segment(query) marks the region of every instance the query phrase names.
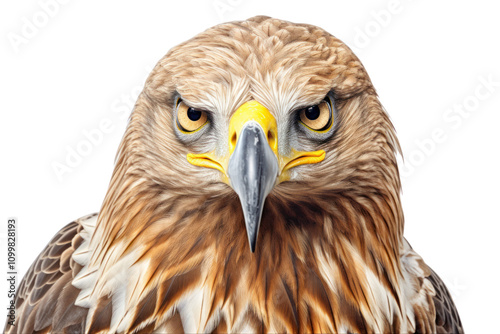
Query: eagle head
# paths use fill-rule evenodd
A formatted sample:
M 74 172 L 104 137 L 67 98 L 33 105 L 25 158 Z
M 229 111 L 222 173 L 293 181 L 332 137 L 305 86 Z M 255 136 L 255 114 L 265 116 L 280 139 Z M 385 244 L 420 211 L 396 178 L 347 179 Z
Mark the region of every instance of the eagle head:
M 395 156 L 398 145 L 392 125 L 381 106 L 368 76 L 360 61 L 346 45 L 322 29 L 311 25 L 296 24 L 261 16 L 245 21 L 218 25 L 171 49 L 153 70 L 137 103 L 119 153 L 114 183 L 125 182 L 132 188 L 131 179 L 143 185 L 139 201 L 150 200 L 157 206 L 154 211 L 171 209 L 167 215 L 200 215 L 191 225 L 189 235 L 211 236 L 214 229 L 224 230 L 233 239 L 241 238 L 241 226 L 245 228 L 252 253 L 258 246 L 259 226 L 267 231 L 259 238 L 285 237 L 267 232 L 310 224 L 322 225 L 341 202 L 359 201 L 359 206 L 381 205 L 380 198 L 386 203 L 387 223 L 394 225 L 389 232 L 400 232 L 398 211 L 399 181 Z M 352 219 L 340 219 L 332 224 L 343 233 L 360 233 L 365 226 L 353 224 Z M 130 202 L 139 194 L 124 191 L 124 199 Z M 207 221 L 214 212 L 219 212 L 215 221 Z M 396 244 L 399 234 L 391 235 L 391 242 Z

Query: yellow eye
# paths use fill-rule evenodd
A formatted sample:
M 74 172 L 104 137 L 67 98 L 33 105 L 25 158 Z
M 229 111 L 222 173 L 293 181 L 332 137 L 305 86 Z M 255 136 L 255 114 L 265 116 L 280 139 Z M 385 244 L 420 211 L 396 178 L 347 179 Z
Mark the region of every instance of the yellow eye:
M 207 122 L 208 118 L 206 112 L 201 110 L 195 109 L 186 105 L 183 101 L 180 101 L 177 106 L 177 123 L 180 130 L 184 132 L 194 132 L 198 130 L 204 126 Z
M 329 104 L 325 101 L 320 103 L 320 104 L 308 107 L 300 110 L 300 119 L 302 123 L 312 130 L 322 132 L 326 131 L 330 129 L 333 122 L 333 117 L 331 109 Z

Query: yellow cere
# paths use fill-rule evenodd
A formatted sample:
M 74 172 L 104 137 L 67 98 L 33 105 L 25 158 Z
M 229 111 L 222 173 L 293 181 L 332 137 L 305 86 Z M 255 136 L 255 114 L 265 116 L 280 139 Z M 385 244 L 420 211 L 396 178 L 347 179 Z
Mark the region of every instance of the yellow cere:
M 238 108 L 231 118 L 229 128 L 229 149 L 231 155 L 236 146 L 238 136 L 245 124 L 250 121 L 255 121 L 261 126 L 268 139 L 268 143 L 275 154 L 277 154 L 278 145 L 277 140 L 277 124 L 275 119 L 269 110 L 256 101 L 248 101 Z

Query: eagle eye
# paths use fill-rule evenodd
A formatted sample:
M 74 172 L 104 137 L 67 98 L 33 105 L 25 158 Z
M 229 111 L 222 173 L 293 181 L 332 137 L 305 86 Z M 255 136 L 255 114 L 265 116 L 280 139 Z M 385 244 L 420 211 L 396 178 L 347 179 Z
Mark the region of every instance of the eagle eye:
M 177 123 L 178 127 L 181 131 L 189 133 L 194 132 L 202 128 L 208 121 L 207 113 L 205 111 L 193 108 L 187 105 L 182 101 L 177 102 Z
M 308 128 L 316 132 L 324 132 L 329 131 L 333 123 L 333 115 L 331 106 L 329 102 L 329 98 L 326 99 L 319 104 L 311 106 L 304 108 L 299 111 L 300 115 L 300 121 Z

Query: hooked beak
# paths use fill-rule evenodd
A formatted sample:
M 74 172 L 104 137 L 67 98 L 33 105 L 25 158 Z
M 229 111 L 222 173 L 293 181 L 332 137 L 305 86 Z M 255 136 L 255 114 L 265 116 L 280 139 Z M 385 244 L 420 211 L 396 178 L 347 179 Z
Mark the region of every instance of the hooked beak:
M 251 251 L 254 252 L 260 224 L 264 203 L 267 196 L 274 186 L 279 172 L 277 157 L 271 149 L 263 130 L 260 124 L 254 121 L 249 121 L 243 125 L 236 147 L 230 158 L 227 171 L 232 187 L 238 195 L 241 203 L 244 215 L 246 228 Z
M 220 170 L 224 175 L 224 181 L 232 187 L 238 195 L 241 203 L 245 221 L 246 229 L 251 251 L 255 250 L 265 199 L 277 183 L 285 181 L 289 178 L 287 171 L 292 168 L 299 165 L 316 163 L 322 161 L 325 156 L 325 151 L 304 152 L 291 149 L 290 156 L 281 156 L 278 152 L 277 127 L 276 120 L 266 108 L 256 101 L 249 101 L 238 108 L 231 118 L 229 129 L 229 156 L 219 157 L 213 152 L 200 154 L 188 154 L 187 159 L 191 164 Z

